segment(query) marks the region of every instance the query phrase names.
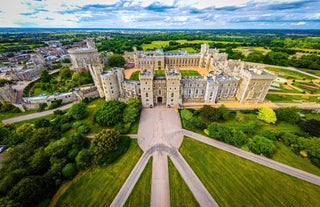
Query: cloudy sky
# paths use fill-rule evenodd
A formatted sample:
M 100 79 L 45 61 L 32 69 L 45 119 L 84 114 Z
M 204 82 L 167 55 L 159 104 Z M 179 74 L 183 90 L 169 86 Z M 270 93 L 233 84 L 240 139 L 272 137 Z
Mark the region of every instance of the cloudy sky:
M 193 29 L 214 29 L 229 28 L 233 29 L 244 28 L 281 28 L 304 29 L 320 29 L 320 0 L 0 0 L 0 27 L 59 27 L 92 28 L 155 28 L 182 29 L 186 28 Z

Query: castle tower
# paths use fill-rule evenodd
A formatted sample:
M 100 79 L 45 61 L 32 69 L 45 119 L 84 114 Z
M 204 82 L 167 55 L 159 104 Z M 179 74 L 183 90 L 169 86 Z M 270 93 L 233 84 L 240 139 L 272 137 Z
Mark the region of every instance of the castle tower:
M 182 101 L 180 91 L 180 86 L 181 74 L 179 70 L 180 69 L 172 68 L 168 69 L 167 67 L 166 71 L 166 75 L 167 91 L 167 95 L 166 106 L 169 107 L 174 107 L 180 105 L 178 104 L 182 104 Z
M 140 84 L 141 94 L 141 100 L 143 107 L 152 107 L 154 106 L 153 97 L 153 71 L 151 70 L 144 69 L 143 71 L 142 69 L 139 75 Z
M 101 74 L 103 71 L 103 66 L 102 64 L 98 64 L 96 65 L 88 65 L 88 68 L 90 72 L 92 78 L 94 82 L 94 85 L 97 87 L 99 94 L 100 97 L 104 97 L 104 92 L 101 79 Z
M 209 50 L 209 45 L 206 43 L 201 45 L 200 58 L 199 63 L 199 67 L 204 67 L 204 60 Z
M 121 83 L 119 83 L 118 78 L 119 70 L 118 72 L 117 68 L 113 68 L 113 69 L 105 71 L 101 73 L 101 78 L 102 86 L 104 90 L 104 94 L 105 98 L 106 101 L 113 100 L 118 100 L 119 97 L 121 93 L 120 88 L 122 87 Z
M 91 49 L 95 49 L 96 48 L 95 45 L 93 38 L 87 38 L 86 42 L 87 46 L 87 48 Z

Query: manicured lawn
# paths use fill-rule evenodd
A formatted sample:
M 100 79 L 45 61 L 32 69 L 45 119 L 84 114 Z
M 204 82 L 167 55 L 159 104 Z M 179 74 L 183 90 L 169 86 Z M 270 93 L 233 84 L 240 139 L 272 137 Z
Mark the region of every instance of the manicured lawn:
M 311 74 L 313 74 L 319 76 L 320 76 L 320 70 L 316 70 L 306 69 L 299 69 L 305 72 L 307 72 Z
M 320 202 L 319 197 L 320 187 L 282 173 L 229 153 L 188 138 L 184 138 L 180 151 L 210 193 L 220 206 L 307 206 L 319 206 Z
M 305 74 L 300 73 L 300 72 L 288 70 L 280 68 L 269 67 L 265 67 L 265 69 L 275 73 L 278 74 L 283 74 L 285 78 L 290 79 L 302 79 L 304 78 L 309 80 L 316 79 L 312 77 Z
M 199 206 L 198 202 L 197 202 L 189 188 L 175 167 L 170 159 L 168 159 L 169 174 L 170 194 L 170 203 L 172 207 L 181 207 L 179 206 L 190 207 Z
M 138 181 L 132 191 L 129 197 L 124 206 L 129 207 L 136 207 L 134 206 L 145 207 L 150 206 L 151 192 L 152 169 L 152 157 L 151 157 L 147 164 Z
M 309 159 L 305 159 L 301 157 L 296 155 L 291 149 L 280 142 L 276 142 L 276 146 L 277 148 L 276 152 L 273 156 L 272 159 L 274 160 L 293 167 L 312 173 L 317 175 L 320 176 L 320 169 L 315 166 L 311 163 Z
M 130 81 L 131 80 L 139 81 L 139 77 L 140 71 L 136 71 L 132 73 L 130 77 Z
M 200 52 L 191 47 L 184 47 L 182 48 L 181 48 L 177 50 L 171 50 L 168 52 L 177 52 L 183 50 L 187 51 L 189 53 L 196 53 Z
M 267 94 L 266 99 L 267 99 L 273 102 L 284 103 L 289 103 L 306 102 L 320 102 L 320 100 L 315 96 L 304 96 L 290 95 L 283 95 L 271 94 Z M 307 97 L 309 98 L 307 99 L 306 97 Z
M 198 71 L 194 70 L 180 70 L 181 76 L 201 76 Z
M 77 175 L 73 180 L 62 185 L 52 200 L 50 206 L 75 206 L 79 207 L 100 206 L 102 207 L 110 205 L 125 181 L 134 167 L 138 160 L 142 154 L 142 152 L 138 145 L 136 140 L 132 140 L 130 147 L 126 153 L 121 157 L 113 163 L 105 167 L 93 167 L 88 170 Z
M 165 70 L 154 70 L 154 75 L 157 76 L 165 76 Z

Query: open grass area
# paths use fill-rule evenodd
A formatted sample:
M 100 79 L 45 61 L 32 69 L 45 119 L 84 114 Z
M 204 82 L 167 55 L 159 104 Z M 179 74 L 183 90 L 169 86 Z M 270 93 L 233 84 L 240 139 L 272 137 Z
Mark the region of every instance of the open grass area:
M 196 53 L 200 52 L 191 47 L 183 47 L 177 50 L 171 50 L 168 52 L 177 52 L 183 50 L 187 51 L 189 53 Z
M 307 72 L 314 75 L 320 76 L 320 70 L 316 70 L 306 69 L 299 69 L 302 71 Z
M 142 151 L 139 147 L 136 140 L 132 140 L 130 146 L 130 147 L 126 153 L 113 163 L 105 167 L 93 167 L 84 172 L 82 172 L 79 174 L 72 180 L 62 185 L 52 200 L 50 205 L 51 207 L 56 206 L 68 206 L 87 207 L 91 206 L 100 207 L 109 206 L 134 167 L 138 160 L 142 154 Z
M 275 73 L 279 75 L 279 74 L 281 75 L 282 74 L 284 78 L 289 79 L 305 79 L 310 80 L 315 79 L 315 78 L 305 74 L 301 73 L 297 71 L 293 71 L 281 68 L 269 67 L 265 67 L 265 69 Z
M 179 206 L 190 207 L 199 206 L 199 205 L 189 188 L 175 167 L 170 159 L 168 159 L 169 174 L 170 194 L 170 203 L 172 207 L 181 207 Z
M 165 70 L 154 70 L 154 75 L 157 76 L 165 76 Z
M 317 175 L 320 176 L 320 169 L 315 166 L 311 163 L 309 159 L 305 159 L 301 157 L 296 155 L 291 149 L 280 142 L 276 142 L 277 151 L 276 152 L 273 156 L 272 159 L 274 160 L 293 167 L 312 173 Z
M 136 207 L 134 206 L 145 207 L 150 206 L 151 192 L 152 169 L 152 157 L 151 157 L 148 162 L 138 181 L 132 191 L 129 197 L 124 206 L 129 207 Z
M 182 145 L 180 151 L 210 193 L 220 206 L 307 206 L 319 206 L 320 202 L 319 198 L 320 187 L 301 180 L 266 167 L 260 165 L 253 162 L 191 139 L 185 137 Z
M 139 77 L 140 71 L 136 71 L 132 73 L 130 77 L 130 81 L 131 80 L 139 81 Z
M 161 48 L 165 47 L 169 45 L 169 41 L 152 41 L 152 43 L 150 44 L 144 44 L 141 46 L 143 50 L 151 50 L 159 48 Z
M 195 70 L 180 70 L 181 76 L 201 76 L 199 72 Z

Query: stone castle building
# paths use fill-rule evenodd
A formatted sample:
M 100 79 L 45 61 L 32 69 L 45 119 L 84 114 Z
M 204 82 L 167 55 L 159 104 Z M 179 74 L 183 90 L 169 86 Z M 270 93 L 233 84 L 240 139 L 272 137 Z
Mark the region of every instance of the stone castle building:
M 141 99 L 143 107 L 152 107 L 158 104 L 164 104 L 168 107 L 174 107 L 187 102 L 194 102 L 208 104 L 222 102 L 238 102 L 243 103 L 248 102 L 252 103 L 263 102 L 268 91 L 269 87 L 275 76 L 269 72 L 238 60 L 227 60 L 227 53 L 221 53 L 216 49 L 210 49 L 208 44 L 202 44 L 200 54 L 190 54 L 184 51 L 176 52 L 163 52 L 162 50 L 148 51 L 142 51 L 126 52 L 124 56 L 127 62 L 133 62 L 136 68 L 140 68 L 139 81 L 126 80 L 124 76 L 124 68 L 112 68 L 111 70 L 103 71 L 103 66 L 96 59 L 85 62 L 91 74 L 99 93 L 100 97 L 105 97 L 105 101 L 112 100 L 126 101 L 130 97 Z M 179 71 L 184 68 L 204 68 L 208 71 L 208 75 L 202 76 L 182 76 Z M 159 76 L 155 74 L 154 70 L 165 70 L 165 76 Z
M 78 71 L 82 69 L 88 70 L 88 65 L 97 64 L 99 64 L 100 63 L 98 51 L 95 46 L 93 39 L 87 39 L 87 47 L 83 48 L 72 48 L 68 50 L 69 55 L 70 54 L 72 66 L 72 69 Z

